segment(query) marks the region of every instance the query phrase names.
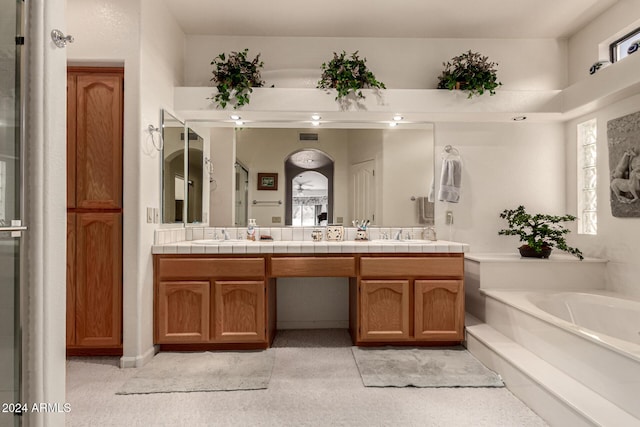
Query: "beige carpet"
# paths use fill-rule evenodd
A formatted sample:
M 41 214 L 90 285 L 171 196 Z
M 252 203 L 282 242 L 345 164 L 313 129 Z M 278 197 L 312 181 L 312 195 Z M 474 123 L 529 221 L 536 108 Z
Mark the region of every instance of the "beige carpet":
M 504 387 L 504 384 L 498 375 L 487 368 L 476 359 L 462 346 L 443 348 L 402 348 L 398 347 L 372 348 L 363 348 L 353 347 L 352 351 L 364 385 L 370 387 Z
M 65 427 L 148 427 L 152 426 L 225 427 L 250 426 L 273 427 L 293 426 L 318 427 L 334 426 L 357 427 L 400 426 L 441 427 L 545 427 L 545 423 L 505 388 L 424 388 L 364 387 L 357 369 L 346 330 L 277 331 L 281 347 L 272 349 L 277 353 L 268 389 L 219 392 L 182 393 L 162 393 L 119 395 L 114 394 L 141 369 L 118 369 L 119 358 L 70 358 L 67 364 L 66 400 L 71 406 L 71 412 L 66 415 Z M 345 342 L 344 347 L 329 347 L 338 342 Z M 314 337 L 305 343 L 304 336 Z
M 117 394 L 137 394 L 183 392 L 214 391 L 249 390 L 266 389 L 274 366 L 275 354 L 274 350 L 236 352 L 230 351 L 187 353 L 179 353 L 163 352 L 158 354 L 145 366 L 139 369 L 137 373 L 120 388 Z

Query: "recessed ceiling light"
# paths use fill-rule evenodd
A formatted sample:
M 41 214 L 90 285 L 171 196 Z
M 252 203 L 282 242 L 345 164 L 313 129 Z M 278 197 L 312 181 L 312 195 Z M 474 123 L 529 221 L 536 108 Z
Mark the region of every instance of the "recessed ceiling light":
M 235 124 L 239 126 L 243 125 L 244 123 L 243 121 L 238 119 L 238 120 L 235 121 Z
M 399 121 L 403 120 L 403 116 L 399 115 L 400 114 L 396 114 L 395 116 L 394 114 L 393 120 L 395 121 Z
M 311 122 L 313 126 L 319 126 L 320 124 L 320 122 L 318 121 L 313 121 Z
M 240 116 L 236 114 L 232 114 L 234 115 L 230 115 L 230 119 L 235 120 L 233 121 L 237 121 L 237 120 L 241 119 L 241 116 Z
M 317 121 L 319 121 L 321 118 L 322 117 L 318 114 L 314 114 L 311 116 L 312 120 Z
M 523 121 L 527 119 L 527 117 L 525 116 L 517 116 L 512 118 L 513 121 Z

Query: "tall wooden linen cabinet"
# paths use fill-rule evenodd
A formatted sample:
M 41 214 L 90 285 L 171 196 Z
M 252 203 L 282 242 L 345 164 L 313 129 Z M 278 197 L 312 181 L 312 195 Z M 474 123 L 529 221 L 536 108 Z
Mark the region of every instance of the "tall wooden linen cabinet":
M 67 75 L 67 355 L 122 355 L 122 170 L 123 128 L 123 68 L 69 67 Z

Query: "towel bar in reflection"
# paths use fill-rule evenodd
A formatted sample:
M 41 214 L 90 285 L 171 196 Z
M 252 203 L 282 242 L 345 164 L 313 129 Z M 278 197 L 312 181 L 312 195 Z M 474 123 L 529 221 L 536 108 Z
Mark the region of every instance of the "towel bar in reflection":
M 253 205 L 264 204 L 276 204 L 281 205 L 282 203 L 282 201 L 281 200 L 277 200 L 263 201 L 253 200 L 252 203 Z

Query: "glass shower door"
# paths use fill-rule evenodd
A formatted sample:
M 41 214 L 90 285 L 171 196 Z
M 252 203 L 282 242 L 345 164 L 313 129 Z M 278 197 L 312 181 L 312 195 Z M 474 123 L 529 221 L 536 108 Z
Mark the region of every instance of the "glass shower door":
M 0 413 L 0 427 L 16 426 L 20 425 L 20 417 L 14 414 L 16 407 L 10 405 L 20 402 L 21 371 L 20 306 L 20 288 L 21 238 L 25 228 L 21 222 L 22 208 L 22 177 L 20 75 L 21 70 L 20 41 L 17 37 L 22 17 L 22 0 L 0 0 L 2 15 L 0 22 L 0 99 L 0 402 L 2 406 Z

